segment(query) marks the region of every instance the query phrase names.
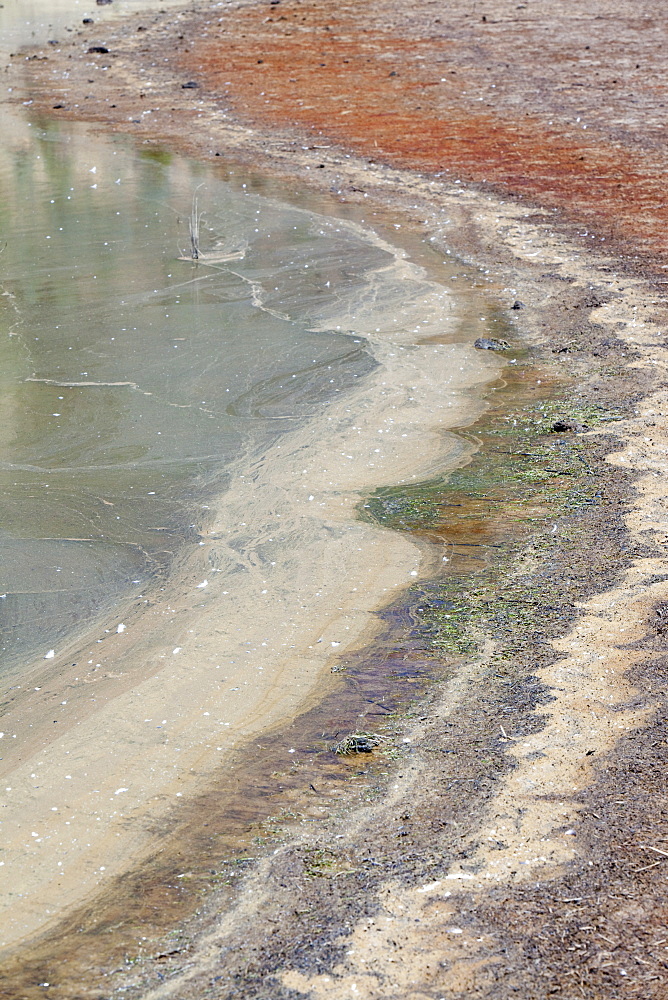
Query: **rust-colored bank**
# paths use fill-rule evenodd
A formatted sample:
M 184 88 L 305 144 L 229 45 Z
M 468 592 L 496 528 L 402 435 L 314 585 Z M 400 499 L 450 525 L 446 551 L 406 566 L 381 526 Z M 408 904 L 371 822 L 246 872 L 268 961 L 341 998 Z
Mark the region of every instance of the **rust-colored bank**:
M 404 4 L 389 0 L 339 4 L 336 0 L 266 0 L 244 5 L 196 4 L 176 16 L 173 11 L 145 19 L 129 31 L 95 24 L 29 62 L 37 103 L 62 115 L 103 120 L 126 131 L 169 139 L 204 153 L 218 142 L 234 153 L 235 136 L 221 132 L 230 122 L 270 130 L 265 152 L 282 139 L 316 135 L 315 145 L 334 144 L 383 164 L 416 169 L 440 178 L 483 185 L 542 205 L 587 230 L 587 240 L 612 241 L 618 251 L 652 262 L 668 251 L 668 208 L 664 180 L 668 159 L 664 132 L 668 125 L 668 58 L 665 42 L 665 6 L 655 0 L 642 5 L 608 0 L 513 3 L 505 0 L 419 0 Z M 109 49 L 109 53 L 89 53 L 92 45 Z M 150 123 L 140 112 L 153 109 Z
M 359 153 L 398 165 L 500 188 L 566 212 L 569 218 L 590 225 L 599 237 L 623 239 L 634 252 L 666 253 L 668 210 L 663 177 L 668 166 L 664 129 L 668 124 L 664 8 L 659 4 L 538 2 L 422 2 L 401 4 L 384 0 L 367 3 L 283 2 L 258 4 L 208 26 L 193 47 L 190 33 L 176 44 L 180 64 L 207 88 L 228 96 L 233 110 L 258 123 L 292 125 L 315 131 Z

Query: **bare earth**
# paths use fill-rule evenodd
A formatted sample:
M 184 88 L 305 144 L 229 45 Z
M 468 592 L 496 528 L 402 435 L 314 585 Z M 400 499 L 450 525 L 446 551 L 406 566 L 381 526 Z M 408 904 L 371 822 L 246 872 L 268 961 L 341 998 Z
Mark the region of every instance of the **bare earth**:
M 354 656 L 322 702 L 289 724 L 294 760 L 276 770 L 277 733 L 252 746 L 144 861 L 41 937 L 7 955 L 0 996 L 8 998 L 333 998 L 423 999 L 668 998 L 666 724 L 668 578 L 666 493 L 668 340 L 664 334 L 668 207 L 664 193 L 667 59 L 662 5 L 627 2 L 454 2 L 280 3 L 204 4 L 74 34 L 64 44 L 15 58 L 8 73 L 19 96 L 45 113 L 80 118 L 204 158 L 250 165 L 269 185 L 276 174 L 412 222 L 418 232 L 495 275 L 499 308 L 530 355 L 522 373 L 498 383 L 490 411 L 473 429 L 483 455 L 550 456 L 540 469 L 551 476 L 564 447 L 574 460 L 557 478 L 580 492 L 565 503 L 542 489 L 459 486 L 458 503 L 424 537 L 452 545 L 452 575 L 473 641 L 436 656 L 423 623 L 429 589 L 406 596 L 384 611 L 375 646 Z M 382 726 L 388 745 L 366 759 L 342 760 L 327 752 L 321 734 Z M 547 384 L 570 427 L 526 426 L 518 443 L 504 435 Z M 473 572 L 465 554 L 474 541 L 488 556 L 483 569 Z

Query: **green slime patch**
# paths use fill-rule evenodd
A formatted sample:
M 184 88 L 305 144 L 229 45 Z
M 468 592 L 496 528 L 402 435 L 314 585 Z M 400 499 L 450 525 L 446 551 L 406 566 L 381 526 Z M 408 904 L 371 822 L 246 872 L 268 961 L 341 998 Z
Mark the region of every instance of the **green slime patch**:
M 452 546 L 451 565 L 441 578 L 413 589 L 419 603 L 413 608 L 415 631 L 434 654 L 472 655 L 480 651 L 485 638 L 492 638 L 497 649 L 494 659 L 510 659 L 574 617 L 578 571 L 573 579 L 550 580 L 549 549 L 573 549 L 569 557 L 574 567 L 583 554 L 579 549 L 576 513 L 604 502 L 603 477 L 611 470 L 581 433 L 553 431 L 553 424 L 566 421 L 587 431 L 624 418 L 622 409 L 591 406 L 574 406 L 561 399 L 552 399 L 487 417 L 471 439 L 481 445 L 468 464 L 444 476 L 419 483 L 378 489 L 357 508 L 362 518 L 390 529 L 414 533 Z M 484 556 L 482 569 L 458 571 L 462 551 L 478 546 Z M 527 552 L 548 552 L 547 567 L 536 580 L 535 568 L 521 565 L 528 559 Z

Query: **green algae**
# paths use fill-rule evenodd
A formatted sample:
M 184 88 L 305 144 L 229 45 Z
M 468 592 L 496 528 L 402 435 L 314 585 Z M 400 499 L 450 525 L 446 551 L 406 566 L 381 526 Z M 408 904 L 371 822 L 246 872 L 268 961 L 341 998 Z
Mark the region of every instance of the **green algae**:
M 444 477 L 414 484 L 379 488 L 358 507 L 358 513 L 363 520 L 372 521 L 394 530 L 414 531 L 419 528 L 426 528 L 434 524 L 438 509 L 443 503 L 442 499 L 447 488 L 447 481 Z
M 536 585 L 535 574 L 521 566 L 533 555 L 549 566 L 552 550 L 571 548 L 575 554 L 579 543 L 578 513 L 603 502 L 602 478 L 607 470 L 593 455 L 592 439 L 583 433 L 624 418 L 622 409 L 574 404 L 561 396 L 506 410 L 491 411 L 475 428 L 475 438 L 469 430 L 462 433 L 480 445 L 467 464 L 442 477 L 407 486 L 383 487 L 365 499 L 359 508 L 360 516 L 392 530 L 407 531 L 446 545 L 445 570 L 437 580 L 415 586 L 414 632 L 434 655 L 473 656 L 481 651 L 486 641 L 493 641 L 497 662 L 508 660 L 552 629 L 572 619 L 574 611 L 567 582 L 550 581 L 548 571 L 543 585 Z M 579 431 L 554 432 L 553 424 L 570 423 Z M 477 550 L 478 568 L 473 567 L 471 552 Z

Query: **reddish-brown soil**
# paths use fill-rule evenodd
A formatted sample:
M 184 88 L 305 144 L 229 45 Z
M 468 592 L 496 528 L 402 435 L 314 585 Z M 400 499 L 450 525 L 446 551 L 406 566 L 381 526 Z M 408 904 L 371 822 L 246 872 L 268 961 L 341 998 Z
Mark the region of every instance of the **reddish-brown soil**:
M 663 183 L 668 161 L 664 133 L 668 125 L 668 57 L 665 44 L 665 9 L 655 0 L 642 5 L 608 0 L 510 3 L 499 0 L 453 0 L 447 3 L 419 0 L 403 6 L 392 0 L 371 0 L 362 4 L 272 0 L 229 7 L 200 2 L 177 16 L 170 10 L 117 33 L 111 25 L 89 26 L 29 61 L 35 102 L 62 115 L 102 120 L 133 133 L 165 138 L 210 156 L 215 149 L 242 154 L 248 141 L 223 130 L 226 124 L 242 124 L 264 133 L 252 158 L 257 165 L 295 138 L 291 168 L 299 170 L 302 147 L 327 150 L 333 144 L 383 164 L 422 171 L 446 181 L 472 183 L 540 204 L 579 226 L 590 242 L 612 241 L 618 253 L 654 262 L 668 252 L 668 206 Z M 109 54 L 88 52 L 100 44 Z M 142 113 L 151 108 L 150 122 Z
M 668 124 L 668 87 L 665 69 L 665 22 L 660 5 L 555 2 L 550 4 L 496 2 L 400 3 L 377 0 L 361 4 L 283 0 L 278 4 L 258 4 L 203 28 L 196 45 L 191 31 L 176 42 L 177 63 L 207 90 L 225 96 L 236 113 L 264 126 L 278 123 L 299 128 L 379 160 L 445 177 L 489 185 L 564 211 L 570 219 L 590 225 L 598 237 L 624 239 L 637 251 L 666 253 L 668 212 L 663 179 L 667 164 L 664 129 Z

